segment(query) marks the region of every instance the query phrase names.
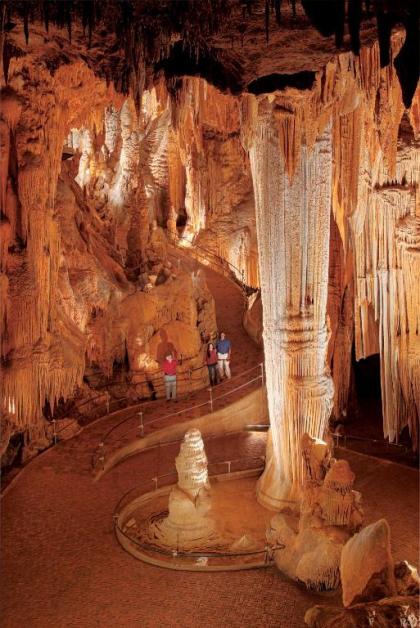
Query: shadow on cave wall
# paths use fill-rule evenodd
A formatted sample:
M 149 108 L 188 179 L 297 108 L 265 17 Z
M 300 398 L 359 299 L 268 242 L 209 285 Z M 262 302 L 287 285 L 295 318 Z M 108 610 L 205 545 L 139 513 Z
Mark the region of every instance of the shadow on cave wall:
M 404 428 L 398 439 L 398 446 L 388 443 L 383 434 L 383 422 L 381 388 L 380 367 L 380 357 L 378 353 L 356 362 L 354 346 L 352 352 L 352 378 L 349 397 L 348 412 L 349 419 L 344 426 L 344 433 L 348 435 L 358 437 L 363 440 L 355 440 L 349 439 L 348 444 L 350 448 L 365 454 L 371 455 L 416 467 L 419 463 L 418 453 L 413 452 L 408 427 Z
M 354 401 L 355 421 L 354 427 L 356 427 L 359 434 L 370 438 L 383 439 L 383 422 L 380 375 L 380 356 L 376 354 L 360 360 L 356 361 L 353 346 L 352 355 L 353 379 L 353 393 L 355 397 Z

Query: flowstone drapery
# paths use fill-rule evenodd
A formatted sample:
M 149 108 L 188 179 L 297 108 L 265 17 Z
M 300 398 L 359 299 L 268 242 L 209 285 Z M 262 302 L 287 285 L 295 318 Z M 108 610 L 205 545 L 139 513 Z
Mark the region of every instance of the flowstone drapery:
M 285 547 L 275 552 L 275 563 L 280 570 L 291 578 L 303 583 L 308 589 L 327 590 L 337 588 L 340 580 L 339 574 L 340 558 L 344 545 L 353 534 L 360 529 L 363 519 L 363 511 L 361 507 L 361 494 L 353 490 L 355 476 L 347 461 L 332 458 L 331 444 L 304 434 L 301 440 L 300 447 L 303 464 L 303 477 L 299 520 L 279 512 L 272 518 L 267 534 L 267 539 L 270 544 Z
M 267 457 L 266 469 L 258 484 L 257 493 L 261 504 L 276 509 L 284 507 L 288 501 L 297 501 L 302 477 L 302 467 L 299 446 L 302 434 L 308 432 L 312 437 L 322 438 L 331 412 L 333 387 L 326 365 L 328 334 L 326 322 L 326 307 L 328 288 L 328 261 L 332 174 L 331 127 L 327 124 L 312 148 L 304 145 L 292 161 L 287 150 L 293 151 L 292 141 L 296 140 L 297 116 L 264 99 L 259 102 L 250 149 L 250 156 L 255 196 L 263 315 L 265 360 L 268 399 L 272 441 L 272 450 Z

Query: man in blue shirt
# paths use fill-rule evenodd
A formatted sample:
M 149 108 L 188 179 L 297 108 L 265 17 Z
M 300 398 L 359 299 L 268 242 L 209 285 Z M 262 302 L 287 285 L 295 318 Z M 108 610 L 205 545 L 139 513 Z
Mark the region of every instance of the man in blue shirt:
M 224 332 L 220 332 L 220 338 L 216 345 L 218 364 L 219 376 L 221 380 L 225 375 L 228 380 L 231 376 L 230 367 L 231 345 L 230 341 L 226 337 Z

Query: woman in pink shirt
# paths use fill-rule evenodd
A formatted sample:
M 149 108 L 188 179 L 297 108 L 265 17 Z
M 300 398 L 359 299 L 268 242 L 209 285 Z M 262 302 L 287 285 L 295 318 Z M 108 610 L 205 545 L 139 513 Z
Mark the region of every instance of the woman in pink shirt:
M 217 371 L 217 367 L 218 361 L 217 352 L 213 344 L 214 343 L 209 343 L 206 354 L 206 363 L 208 368 L 209 376 L 210 383 L 212 386 L 218 383 Z
M 165 385 L 166 397 L 166 401 L 176 400 L 176 375 L 177 361 L 170 352 L 166 357 L 163 363 L 163 369 Z

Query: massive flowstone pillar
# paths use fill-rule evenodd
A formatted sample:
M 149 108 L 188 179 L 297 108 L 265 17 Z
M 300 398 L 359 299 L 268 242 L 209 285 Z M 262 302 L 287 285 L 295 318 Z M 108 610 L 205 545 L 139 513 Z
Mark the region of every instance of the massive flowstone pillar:
M 333 384 L 326 365 L 328 334 L 326 320 L 332 168 L 331 125 L 324 122 L 324 128 L 317 131 L 318 138 L 311 147 L 306 145 L 304 137 L 301 147 L 299 112 L 288 110 L 262 98 L 255 109 L 249 149 L 255 196 L 263 317 L 266 377 L 271 433 L 266 468 L 258 483 L 257 494 L 260 504 L 279 510 L 298 499 L 302 476 L 300 445 L 301 435 L 306 432 L 317 438 L 323 437 L 332 408 Z

